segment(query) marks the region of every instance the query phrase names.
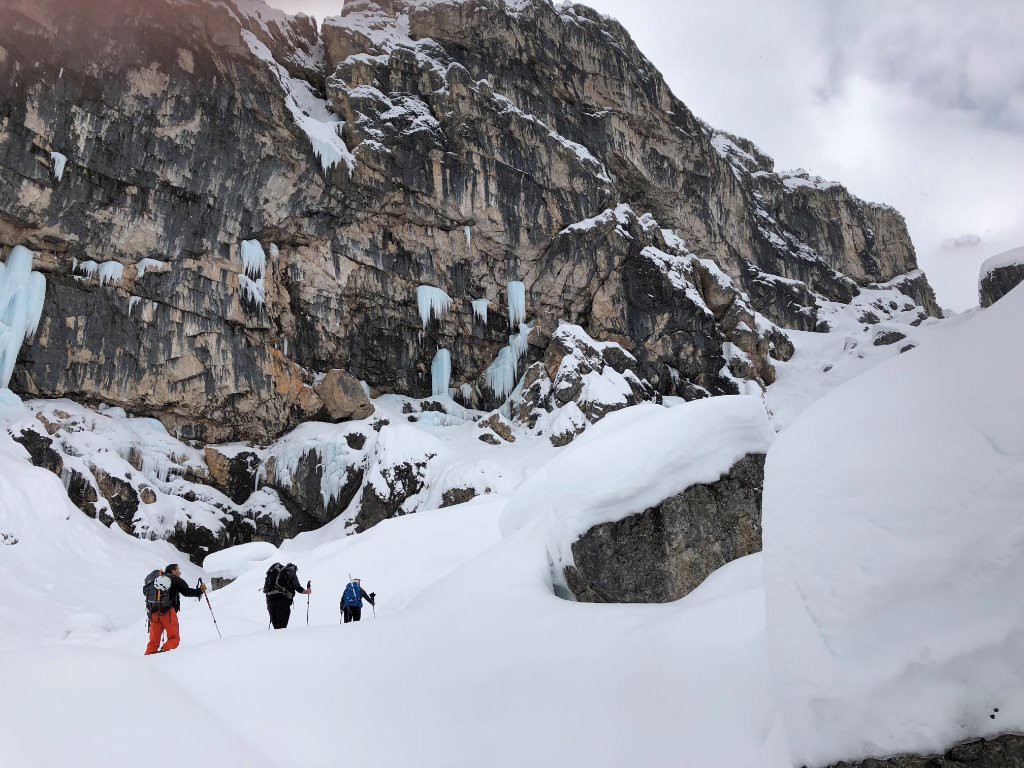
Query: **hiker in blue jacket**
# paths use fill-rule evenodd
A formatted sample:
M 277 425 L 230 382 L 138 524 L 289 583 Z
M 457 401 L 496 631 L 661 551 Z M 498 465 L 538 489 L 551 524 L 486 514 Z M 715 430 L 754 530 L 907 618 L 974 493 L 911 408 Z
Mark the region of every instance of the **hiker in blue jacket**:
M 340 606 L 343 617 L 344 623 L 348 623 L 351 621 L 360 621 L 361 617 L 362 603 L 363 599 L 367 600 L 372 606 L 375 605 L 375 593 L 372 592 L 368 594 L 363 590 L 360 584 L 361 579 L 355 578 L 347 584 L 343 593 Z

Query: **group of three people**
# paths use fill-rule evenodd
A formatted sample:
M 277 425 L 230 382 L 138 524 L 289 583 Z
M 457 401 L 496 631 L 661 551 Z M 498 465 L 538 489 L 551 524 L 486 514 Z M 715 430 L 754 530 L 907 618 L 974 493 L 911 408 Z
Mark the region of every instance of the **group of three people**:
M 168 593 L 163 601 L 167 607 L 149 608 L 148 602 L 149 638 L 145 655 L 174 650 L 180 643 L 180 631 L 177 615 L 180 610 L 181 596 L 201 598 L 207 587 L 201 581 L 195 588 L 189 587 L 180 574 L 180 567 L 176 564 L 168 564 L 160 575 L 166 580 L 160 582 L 160 587 Z M 290 563 L 286 566 L 275 565 L 268 574 L 264 589 L 271 624 L 276 630 L 287 627 L 295 594 L 312 594 L 311 584 L 303 587 L 297 576 L 297 567 Z M 363 599 L 375 606 L 375 593 L 366 593 L 361 586 L 361 579 L 355 578 L 348 583 L 342 595 L 340 607 L 344 623 L 360 620 Z

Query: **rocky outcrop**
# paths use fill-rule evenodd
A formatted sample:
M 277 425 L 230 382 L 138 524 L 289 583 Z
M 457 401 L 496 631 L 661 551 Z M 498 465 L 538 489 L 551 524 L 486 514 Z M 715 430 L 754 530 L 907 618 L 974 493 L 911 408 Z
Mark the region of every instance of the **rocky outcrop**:
M 439 348 L 451 352 L 451 387 L 459 404 L 490 410 L 502 404 L 510 391 L 489 376 L 521 324 L 532 324 L 542 346 L 522 348 L 517 373 L 540 360 L 560 320 L 578 325 L 595 340 L 616 342 L 637 360 L 636 376 L 660 394 L 693 397 L 734 391 L 739 380 L 769 385 L 785 343 L 776 326 L 815 330 L 818 298 L 847 301 L 861 288 L 915 271 L 914 253 L 901 216 L 805 174 L 779 175 L 752 143 L 709 129 L 682 104 L 618 24 L 581 6 L 490 0 L 427 4 L 350 2 L 318 32 L 307 17 L 290 17 L 249 2 L 111 0 L 70 6 L 57 0 L 12 0 L 0 12 L 0 201 L 0 247 L 29 246 L 48 281 L 44 315 L 33 343 L 24 347 L 12 385 L 23 394 L 110 403 L 159 418 L 178 438 L 205 443 L 246 438 L 266 442 L 311 418 L 358 418 L 362 411 L 322 385 L 336 368 L 368 384 L 373 393 L 432 394 L 431 362 Z M 442 289 L 452 302 L 423 318 L 416 299 L 421 285 Z M 911 283 L 924 313 L 938 314 L 924 276 Z M 526 316 L 513 309 L 511 282 L 524 284 Z M 68 158 L 62 175 L 55 174 L 54 152 Z M 480 315 L 472 302 L 485 299 L 490 311 Z
M 755 454 L 741 459 L 716 483 L 693 486 L 652 508 L 619 521 L 595 526 L 571 545 L 574 564 L 565 568 L 566 583 L 579 600 L 585 602 L 665 602 L 680 599 L 697 587 L 711 572 L 733 560 L 761 550 L 761 495 L 764 473 L 764 454 Z
M 959 768 L 964 765 L 973 768 L 1024 768 L 1024 736 L 1016 734 L 1005 734 L 989 740 L 982 739 L 956 745 L 940 756 L 930 756 L 908 755 L 877 759 L 871 758 L 862 761 L 836 763 L 828 768 Z
M 1024 246 L 992 257 L 982 264 L 979 283 L 979 293 L 980 307 L 989 307 L 1024 281 Z
M 314 390 L 321 400 L 330 420 L 338 421 L 369 418 L 375 410 L 360 382 L 343 370 L 333 369 L 327 373 L 323 379 L 314 386 Z

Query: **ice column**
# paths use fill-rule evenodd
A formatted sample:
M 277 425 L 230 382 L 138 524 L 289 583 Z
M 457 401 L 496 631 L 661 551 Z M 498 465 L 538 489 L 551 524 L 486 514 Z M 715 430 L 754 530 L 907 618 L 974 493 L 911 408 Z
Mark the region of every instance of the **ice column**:
M 15 246 L 10 253 L 5 264 L 0 264 L 0 389 L 7 387 L 14 368 L 18 353 L 24 341 L 34 335 L 38 326 L 45 297 L 46 283 L 44 275 L 32 271 L 33 253 L 23 246 Z
M 432 396 L 437 397 L 448 397 L 451 377 L 451 360 L 449 351 L 446 349 L 438 349 L 433 359 L 431 368 L 432 382 Z
M 521 324 L 519 333 L 510 335 L 508 345 L 500 349 L 496 358 L 484 373 L 486 383 L 496 396 L 503 398 L 513 391 L 518 381 L 518 368 L 520 359 L 525 353 L 529 334 L 533 325 Z
M 525 286 L 521 281 L 510 281 L 507 286 L 509 318 L 510 328 L 515 328 L 525 321 L 526 315 Z

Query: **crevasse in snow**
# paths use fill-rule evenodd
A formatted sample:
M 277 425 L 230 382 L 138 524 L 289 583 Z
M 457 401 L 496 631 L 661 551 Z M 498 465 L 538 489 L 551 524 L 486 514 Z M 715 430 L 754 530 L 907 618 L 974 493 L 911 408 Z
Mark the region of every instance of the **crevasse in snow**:
M 489 301 L 486 297 L 480 299 L 476 299 L 471 302 L 475 319 L 479 320 L 483 325 L 487 325 Z
M 63 154 L 59 152 L 51 152 L 50 154 L 53 164 L 53 173 L 54 177 L 57 181 L 61 181 L 65 166 L 68 158 Z
M 5 264 L 0 264 L 0 389 L 7 387 L 14 368 L 18 353 L 24 341 L 33 336 L 38 326 L 45 298 L 46 282 L 42 274 L 32 271 L 33 253 L 23 246 L 15 246 L 10 253 Z
M 265 277 L 266 256 L 261 244 L 256 240 L 242 240 L 240 247 L 240 254 L 244 270 L 244 274 L 252 280 L 259 280 Z
M 518 333 L 510 335 L 509 344 L 501 349 L 493 362 L 484 372 L 485 380 L 488 386 L 496 396 L 504 398 L 515 389 L 518 378 L 519 361 L 525 352 L 528 335 L 533 328 L 532 324 L 520 324 L 520 329 Z
M 509 320 L 510 328 L 514 328 L 525 321 L 526 315 L 525 284 L 520 281 L 510 281 L 507 286 L 508 300 Z
M 432 396 L 437 397 L 448 397 L 451 375 L 451 360 L 449 350 L 443 349 L 438 349 L 433 359 L 431 368 L 432 384 Z
M 446 292 L 439 288 L 427 285 L 419 285 L 417 289 L 417 299 L 418 309 L 423 328 L 425 329 L 431 317 L 438 319 L 442 317 L 450 310 L 452 299 Z

